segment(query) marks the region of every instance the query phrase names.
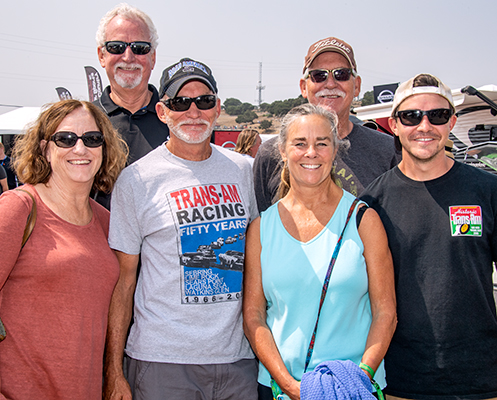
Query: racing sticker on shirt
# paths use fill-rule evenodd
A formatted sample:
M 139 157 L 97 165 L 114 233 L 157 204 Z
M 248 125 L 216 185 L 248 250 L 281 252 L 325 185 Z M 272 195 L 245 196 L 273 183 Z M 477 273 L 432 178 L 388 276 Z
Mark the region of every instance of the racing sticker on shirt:
M 249 218 L 249 212 L 245 208 L 241 199 L 239 187 L 235 184 L 212 184 L 208 185 L 188 187 L 168 194 L 169 200 L 175 216 L 180 238 L 180 253 L 182 304 L 210 304 L 218 302 L 239 301 L 241 297 L 245 242 L 245 234 Z
M 452 236 L 475 236 L 482 237 L 482 215 L 480 206 L 450 206 L 450 220 Z

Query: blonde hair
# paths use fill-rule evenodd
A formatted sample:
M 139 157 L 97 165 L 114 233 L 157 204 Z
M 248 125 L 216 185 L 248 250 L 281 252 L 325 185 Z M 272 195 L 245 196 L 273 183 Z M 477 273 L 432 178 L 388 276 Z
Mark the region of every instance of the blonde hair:
M 257 138 L 260 134 L 258 130 L 251 128 L 246 128 L 240 132 L 239 136 L 238 136 L 236 144 L 235 151 L 242 154 L 250 154 L 250 149 L 255 145 Z
M 86 101 L 71 99 L 47 105 L 38 118 L 28 129 L 25 135 L 18 136 L 15 142 L 12 155 L 14 169 L 21 182 L 30 184 L 47 183 L 52 173 L 52 169 L 41 146 L 41 140 L 49 141 L 64 118 L 74 111 L 82 107 L 92 115 L 99 130 L 104 136 L 104 143 L 102 147 L 102 164 L 94 179 L 92 189 L 110 193 L 119 174 L 126 164 L 128 149 L 127 145 L 111 124 L 106 114 L 93 104 Z

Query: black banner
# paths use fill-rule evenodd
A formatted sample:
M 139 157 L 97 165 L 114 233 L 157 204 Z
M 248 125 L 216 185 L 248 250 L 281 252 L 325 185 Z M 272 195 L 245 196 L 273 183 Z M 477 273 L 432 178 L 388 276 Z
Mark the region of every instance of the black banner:
M 58 87 L 55 89 L 57 92 L 60 100 L 65 100 L 72 99 L 72 96 L 70 92 L 65 88 L 62 87 Z
M 97 70 L 93 67 L 89 66 L 84 66 L 87 78 L 89 97 L 89 101 L 92 102 L 96 100 L 101 97 L 102 91 L 102 83 L 100 75 Z

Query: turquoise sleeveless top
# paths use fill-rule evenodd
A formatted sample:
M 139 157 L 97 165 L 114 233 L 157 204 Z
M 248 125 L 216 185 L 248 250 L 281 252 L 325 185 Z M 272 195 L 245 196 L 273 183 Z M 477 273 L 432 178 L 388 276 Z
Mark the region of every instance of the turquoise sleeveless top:
M 344 190 L 343 195 L 335 212 L 326 226 L 317 236 L 305 243 L 298 241 L 287 232 L 283 225 L 278 212 L 278 204 L 274 205 L 261 214 L 260 228 L 262 280 L 263 288 L 267 303 L 267 324 L 271 330 L 282 358 L 291 375 L 299 381 L 302 377 L 308 348 L 316 320 L 324 279 L 337 241 L 345 223 L 347 214 L 355 197 Z M 363 256 L 364 247 L 359 235 L 356 222 L 356 209 L 344 234 L 342 246 L 336 261 L 319 321 L 314 349 L 308 370 L 313 370 L 320 362 L 334 360 L 350 360 L 359 364 L 365 349 L 367 337 L 372 320 L 371 306 L 368 291 L 368 280 L 365 260 Z M 270 375 L 261 363 L 258 380 L 262 384 L 270 387 Z M 375 375 L 375 379 L 382 388 L 386 385 L 383 361 Z

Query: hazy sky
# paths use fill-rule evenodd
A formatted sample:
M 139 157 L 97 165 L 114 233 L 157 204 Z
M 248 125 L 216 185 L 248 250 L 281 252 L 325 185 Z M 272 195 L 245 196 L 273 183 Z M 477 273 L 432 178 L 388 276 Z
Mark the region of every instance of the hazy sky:
M 496 84 L 497 51 L 494 43 L 497 0 L 418 0 L 414 1 L 394 0 L 313 0 L 254 0 L 250 1 L 204 0 L 177 1 L 136 0 L 128 2 L 150 15 L 160 33 L 156 67 L 150 81 L 157 86 L 163 69 L 186 56 L 203 62 L 210 66 L 217 81 L 221 100 L 231 97 L 255 104 L 258 98 L 259 62 L 263 63 L 262 82 L 265 87 L 262 100 L 269 102 L 298 96 L 304 56 L 312 43 L 329 36 L 339 37 L 352 45 L 362 80 L 361 96 L 375 85 L 405 81 L 421 71 L 436 74 L 453 89 L 471 84 L 476 87 L 486 84 Z M 76 99 L 88 99 L 84 65 L 95 66 L 101 75 L 105 87 L 109 82 L 97 59 L 95 33 L 101 17 L 119 2 L 114 0 L 89 0 L 79 1 L 57 0 L 3 0 L 0 22 L 0 105 L 39 106 L 57 99 L 56 86 L 66 87 Z M 0 107 L 0 113 L 14 108 Z

